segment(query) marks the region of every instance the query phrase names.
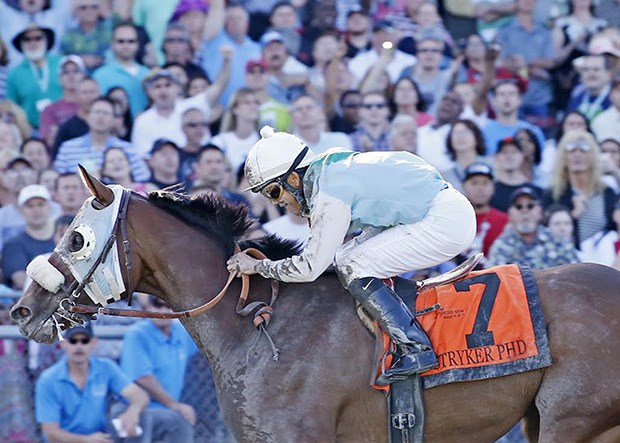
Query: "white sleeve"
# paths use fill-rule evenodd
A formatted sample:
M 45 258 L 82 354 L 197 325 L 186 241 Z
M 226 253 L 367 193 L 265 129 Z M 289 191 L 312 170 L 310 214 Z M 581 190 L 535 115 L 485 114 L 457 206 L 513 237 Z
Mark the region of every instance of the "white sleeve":
M 207 91 L 202 92 L 195 95 L 196 96 L 186 98 L 181 100 L 179 105 L 182 113 L 189 109 L 196 108 L 200 110 L 204 115 L 207 120 L 210 118 L 212 110 L 208 102 Z
M 152 139 L 152 131 L 149 131 L 148 124 L 144 118 L 144 114 L 140 114 L 134 121 L 131 136 L 131 143 L 133 146 L 136 154 L 143 158 L 150 152 Z
M 351 215 L 351 207 L 340 200 L 325 193 L 319 192 L 316 198 L 310 221 L 311 225 L 309 238 L 303 252 L 299 255 L 276 261 L 272 261 L 267 259 L 261 260 L 256 269 L 260 275 L 266 278 L 271 278 L 286 282 L 293 282 L 297 283 L 314 281 L 322 274 L 333 261 L 337 250 L 342 244 L 350 225 Z

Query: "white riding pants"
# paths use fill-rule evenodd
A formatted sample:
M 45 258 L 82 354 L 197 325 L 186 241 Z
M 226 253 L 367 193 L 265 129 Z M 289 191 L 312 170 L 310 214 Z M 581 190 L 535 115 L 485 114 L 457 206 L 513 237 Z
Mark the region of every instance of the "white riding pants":
M 347 288 L 352 280 L 367 277 L 385 278 L 416 270 L 428 268 L 449 260 L 468 248 L 476 235 L 476 221 L 474 209 L 465 196 L 450 186 L 435 197 L 426 216 L 416 223 L 395 226 L 385 229 L 370 229 L 341 246 L 336 253 L 335 265 L 344 284 Z

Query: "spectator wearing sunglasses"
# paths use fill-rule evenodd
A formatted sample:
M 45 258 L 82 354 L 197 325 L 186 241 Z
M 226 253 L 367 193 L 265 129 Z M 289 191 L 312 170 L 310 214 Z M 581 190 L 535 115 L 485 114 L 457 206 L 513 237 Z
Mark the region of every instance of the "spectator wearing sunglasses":
M 434 116 L 437 114 L 439 103 L 441 99 L 450 88 L 454 80 L 456 71 L 460 66 L 460 62 L 454 63 L 447 69 L 441 69 L 442 54 L 443 54 L 445 47 L 444 35 L 439 27 L 431 27 L 421 31 L 416 40 L 416 55 L 418 60 L 415 65 L 404 70 L 400 77 L 409 77 L 416 82 L 419 88 L 422 98 L 427 106 L 427 112 Z
M 119 420 L 120 426 L 130 437 L 134 437 L 143 424 L 140 423 L 141 414 L 148 402 L 148 395 L 139 387 L 112 361 L 108 359 L 91 356 L 97 342 L 90 325 L 74 327 L 65 332 L 61 346 L 65 355 L 55 364 L 43 372 L 36 383 L 35 399 L 36 419 L 41 424 L 42 432 L 48 441 L 77 441 L 110 442 L 119 437 L 108 417 L 114 417 Z M 121 396 L 128 404 L 124 409 L 108 412 L 110 408 L 109 401 L 110 396 Z
M 193 428 L 196 422 L 196 414 L 193 407 L 180 401 L 188 361 L 197 351 L 195 344 L 179 322 L 171 319 L 154 319 L 143 320 L 133 326 L 124 338 L 121 366 L 130 379 L 147 392 L 152 399 L 146 411 L 152 419 L 150 424 L 154 429 L 145 428 L 145 434 L 151 433 L 154 437 L 159 436 L 158 440 L 193 443 Z M 148 296 L 144 309 L 163 313 L 172 311 L 164 302 L 153 296 Z M 166 426 L 165 431 L 158 428 Z
M 309 219 L 310 233 L 306 246 L 301 254 L 282 260 L 256 260 L 241 252 L 228 260 L 228 270 L 240 274 L 256 274 L 286 282 L 310 282 L 319 277 L 333 261 L 343 284 L 390 336 L 399 348 L 395 364 L 380 377 L 379 383 L 388 384 L 407 375 L 427 371 L 438 364 L 428 339 L 407 307 L 394 292 L 382 283 L 381 278 L 438 265 L 464 251 L 474 239 L 476 228 L 474 208 L 464 196 L 446 183 L 437 170 L 416 155 L 401 151 L 363 153 L 334 148 L 316 156 L 297 136 L 264 127 L 261 131 L 261 138 L 250 151 L 244 167 L 250 190 L 293 213 Z M 386 102 L 382 95 L 372 94 L 364 97 L 366 105 Z M 346 234 L 358 231 L 362 233 L 344 244 Z
M 360 120 L 361 94 L 356 90 L 347 90 L 341 94 L 339 101 L 339 110 L 333 114 L 329 121 L 330 128 L 334 131 L 342 132 L 346 134 L 350 134 L 354 132 Z
M 491 247 L 487 262 L 488 267 L 506 264 L 516 264 L 529 266 L 533 269 L 543 269 L 564 264 L 579 262 L 576 249 L 572 243 L 560 240 L 556 240 L 548 229 L 542 225 L 543 213 L 539 191 L 531 185 L 525 185 L 515 189 L 510 198 L 510 205 L 508 210 L 509 222 L 503 232 L 495 241 Z
M 575 223 L 575 243 L 579 248 L 581 243 L 602 230 L 610 230 L 614 228 L 612 215 L 616 200 L 616 194 L 602 179 L 601 150 L 593 135 L 585 130 L 572 130 L 565 133 L 558 143 L 555 165 L 550 191 L 546 196 L 545 203 L 559 203 L 569 208 Z
M 35 128 L 39 128 L 40 120 L 40 113 L 50 104 L 62 96 L 62 88 L 57 74 L 60 70 L 60 57 L 49 53 L 55 41 L 55 35 L 51 28 L 45 28 L 35 24 L 29 24 L 25 29 L 14 37 L 12 41 L 13 46 L 24 56 L 24 60 L 12 68 L 9 72 L 7 87 L 7 97 L 23 108 L 27 115 L 29 123 Z
M 386 151 L 390 150 L 388 138 L 389 138 L 389 108 L 385 96 L 379 92 L 368 92 L 363 94 L 360 106 L 360 121 L 355 131 L 350 135 L 354 150 L 362 152 L 375 151 Z
M 98 82 L 102 93 L 107 93 L 107 91 L 116 86 L 122 86 L 128 92 L 131 112 L 134 119 L 147 105 L 147 96 L 142 86 L 142 80 L 149 74 L 149 69 L 136 61 L 140 45 L 138 29 L 132 24 L 125 21 L 115 26 L 113 31 L 111 47 L 113 54 L 112 59 L 97 69 L 93 74 L 94 79 Z

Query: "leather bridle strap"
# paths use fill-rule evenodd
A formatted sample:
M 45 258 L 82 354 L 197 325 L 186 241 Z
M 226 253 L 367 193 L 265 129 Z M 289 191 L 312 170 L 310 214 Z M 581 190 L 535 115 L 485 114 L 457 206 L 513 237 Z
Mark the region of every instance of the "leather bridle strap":
M 235 273 L 230 273 L 227 282 L 221 291 L 210 301 L 202 305 L 195 308 L 183 311 L 167 313 L 152 311 L 145 311 L 100 307 L 87 305 L 75 304 L 70 307 L 70 312 L 74 313 L 89 314 L 97 314 L 128 317 L 174 319 L 192 317 L 212 309 L 224 296 L 235 277 Z M 248 297 L 250 280 L 248 275 L 241 275 L 242 287 L 237 306 L 237 311 L 240 315 L 249 314 L 248 308 L 254 309 L 262 302 L 255 302 L 242 309 Z M 244 252 L 258 259 L 262 259 L 266 258 L 263 253 L 253 248 L 249 248 Z M 272 296 L 270 306 L 275 302 L 278 292 L 278 281 L 272 281 Z M 267 305 L 263 302 L 262 305 Z

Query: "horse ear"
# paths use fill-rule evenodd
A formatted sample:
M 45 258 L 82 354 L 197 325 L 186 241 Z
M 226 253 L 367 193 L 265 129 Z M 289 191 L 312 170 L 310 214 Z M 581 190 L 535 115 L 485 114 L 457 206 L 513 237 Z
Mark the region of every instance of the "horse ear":
M 101 204 L 102 207 L 106 207 L 112 203 L 114 199 L 114 195 L 113 191 L 96 178 L 88 173 L 88 172 L 82 165 L 78 165 L 80 175 L 83 182 L 87 187 L 92 195 L 94 196 L 96 201 Z

